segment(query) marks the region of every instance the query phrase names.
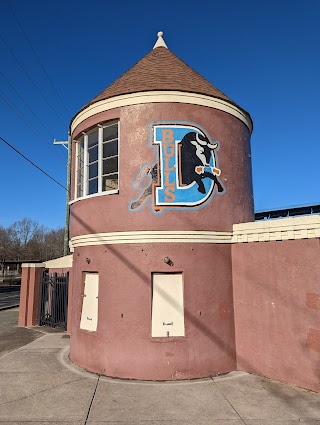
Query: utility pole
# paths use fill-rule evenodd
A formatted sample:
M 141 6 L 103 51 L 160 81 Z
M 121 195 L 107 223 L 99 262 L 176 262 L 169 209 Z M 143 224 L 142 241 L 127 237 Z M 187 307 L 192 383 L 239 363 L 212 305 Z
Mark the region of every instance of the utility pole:
M 67 168 L 67 182 L 66 205 L 66 215 L 65 222 L 64 243 L 64 256 L 68 255 L 69 253 L 69 238 L 70 216 L 70 201 L 71 179 L 71 171 L 72 151 L 72 147 L 70 131 L 68 133 L 68 141 L 56 141 L 55 138 L 53 144 L 60 144 L 64 146 L 68 151 Z M 65 144 L 66 145 L 67 143 L 68 147 L 66 148 Z
M 65 226 L 64 243 L 64 254 L 65 256 L 69 254 L 69 238 L 70 216 L 70 204 L 71 192 L 70 194 L 71 188 L 71 167 L 72 151 L 72 147 L 70 131 L 68 133 L 68 150 L 67 171 L 67 184 L 66 205 L 66 222 Z

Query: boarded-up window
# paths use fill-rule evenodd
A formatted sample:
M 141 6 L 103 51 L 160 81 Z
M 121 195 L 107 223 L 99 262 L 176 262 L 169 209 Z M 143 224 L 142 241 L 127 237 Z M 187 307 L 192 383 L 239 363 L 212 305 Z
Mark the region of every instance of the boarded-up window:
M 97 330 L 98 314 L 98 299 L 99 281 L 99 277 L 98 273 L 86 273 L 85 278 L 84 292 L 83 299 L 82 311 L 80 324 L 80 328 L 89 331 L 93 332 Z
M 153 278 L 152 316 L 152 337 L 162 337 L 185 336 L 184 319 L 183 286 L 182 273 L 154 273 Z

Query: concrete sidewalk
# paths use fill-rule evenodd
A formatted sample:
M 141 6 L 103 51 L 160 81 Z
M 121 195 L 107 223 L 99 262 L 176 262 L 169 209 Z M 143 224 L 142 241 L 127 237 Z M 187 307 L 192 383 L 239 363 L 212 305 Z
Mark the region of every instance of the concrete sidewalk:
M 0 424 L 18 425 L 28 423 L 40 425 L 49 424 L 83 424 L 104 424 L 187 425 L 191 424 L 200 425 L 214 424 L 221 425 L 293 425 L 297 424 L 320 425 L 320 394 L 282 384 L 263 378 L 241 372 L 235 372 L 211 379 L 175 382 L 142 382 L 115 380 L 85 372 L 71 363 L 68 358 L 69 338 L 63 333 L 36 334 L 37 339 L 0 357 Z

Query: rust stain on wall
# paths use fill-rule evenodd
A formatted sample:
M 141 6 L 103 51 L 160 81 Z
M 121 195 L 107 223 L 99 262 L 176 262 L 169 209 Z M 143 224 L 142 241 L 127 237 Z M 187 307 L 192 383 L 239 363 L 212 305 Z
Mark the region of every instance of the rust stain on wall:
M 320 294 L 312 293 L 307 293 L 306 296 L 306 306 L 309 308 L 317 310 L 320 310 Z
M 307 335 L 307 339 L 306 344 L 307 348 L 309 348 L 320 353 L 320 331 L 315 329 L 309 328 Z

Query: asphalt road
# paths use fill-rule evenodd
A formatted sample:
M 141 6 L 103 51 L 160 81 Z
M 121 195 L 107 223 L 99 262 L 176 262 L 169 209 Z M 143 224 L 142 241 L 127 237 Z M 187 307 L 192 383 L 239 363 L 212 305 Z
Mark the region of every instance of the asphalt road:
M 11 292 L 3 292 L 2 288 L 0 291 L 0 310 L 11 306 L 15 306 L 19 305 L 20 299 L 20 288 L 12 288 L 14 289 L 9 291 Z

